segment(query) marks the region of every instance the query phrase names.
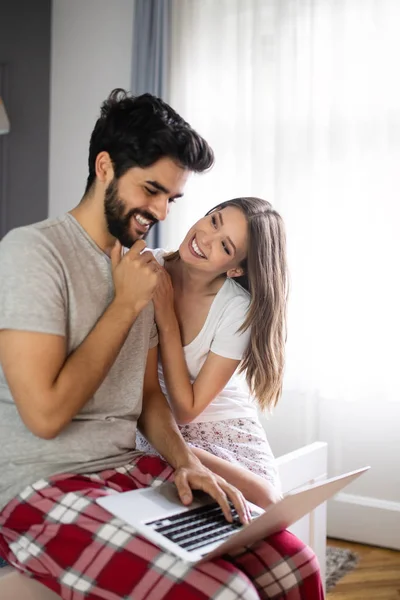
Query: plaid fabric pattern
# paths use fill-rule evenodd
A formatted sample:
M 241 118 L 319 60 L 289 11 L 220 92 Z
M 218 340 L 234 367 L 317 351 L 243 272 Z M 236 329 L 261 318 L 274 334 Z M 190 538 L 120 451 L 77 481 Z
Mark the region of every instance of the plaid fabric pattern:
M 187 600 L 255 600 L 260 598 L 294 600 L 324 600 L 317 561 L 311 550 L 288 532 L 279 533 L 248 549 L 193 567 L 166 553 L 136 534 L 133 528 L 111 515 L 95 503 L 95 499 L 104 495 L 154 485 L 173 479 L 173 469 L 158 457 L 143 455 L 127 466 L 88 475 L 59 475 L 29 486 L 0 512 L 0 555 L 26 575 L 33 577 L 56 592 L 65 600 L 119 600 L 124 599 L 145 600 L 171 600 L 181 598 Z

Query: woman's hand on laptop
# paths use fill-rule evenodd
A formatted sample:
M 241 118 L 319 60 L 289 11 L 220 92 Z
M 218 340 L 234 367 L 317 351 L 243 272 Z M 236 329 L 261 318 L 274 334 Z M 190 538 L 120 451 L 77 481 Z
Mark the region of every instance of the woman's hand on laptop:
M 192 490 L 200 490 L 205 492 L 211 496 L 220 506 L 227 521 L 231 522 L 233 520 L 229 501 L 233 504 L 242 523 L 247 525 L 251 520 L 250 509 L 242 493 L 220 476 L 215 474 L 207 468 L 194 456 L 188 464 L 177 468 L 175 472 L 175 483 L 180 499 L 184 505 L 189 505 L 193 500 Z

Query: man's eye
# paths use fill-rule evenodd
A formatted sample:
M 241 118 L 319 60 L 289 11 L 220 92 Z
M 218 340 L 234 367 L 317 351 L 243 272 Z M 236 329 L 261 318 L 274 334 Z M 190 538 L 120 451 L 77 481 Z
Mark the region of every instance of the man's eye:
M 152 195 L 152 196 L 157 194 L 158 192 L 155 190 L 150 189 L 146 187 L 144 188 L 146 192 L 150 195 Z
M 222 242 L 222 245 L 224 250 L 226 254 L 230 255 L 230 251 L 226 244 L 224 243 L 226 242 Z

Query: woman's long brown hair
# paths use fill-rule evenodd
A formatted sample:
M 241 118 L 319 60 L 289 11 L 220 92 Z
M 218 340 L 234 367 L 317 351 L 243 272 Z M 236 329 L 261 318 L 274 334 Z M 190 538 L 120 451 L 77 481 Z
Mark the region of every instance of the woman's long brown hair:
M 261 409 L 271 409 L 276 405 L 281 395 L 285 360 L 286 324 L 286 316 L 288 289 L 288 275 L 286 255 L 286 238 L 284 224 L 282 218 L 269 202 L 255 197 L 243 197 L 224 202 L 210 210 L 207 214 L 232 206 L 239 208 L 245 214 L 248 224 L 248 243 L 247 256 L 241 265 L 245 273 L 234 280 L 250 293 L 251 301 L 247 316 L 240 330 L 244 331 L 251 327 L 250 341 L 238 371 L 245 373 L 247 383 L 252 394 L 256 398 Z M 172 260 L 178 257 L 178 252 L 173 252 L 165 260 Z

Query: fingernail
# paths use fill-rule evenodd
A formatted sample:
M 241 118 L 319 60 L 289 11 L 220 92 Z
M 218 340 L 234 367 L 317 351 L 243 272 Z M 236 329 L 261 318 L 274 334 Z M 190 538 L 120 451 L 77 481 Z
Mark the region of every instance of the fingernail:
M 189 503 L 191 499 L 189 495 L 186 494 L 182 496 L 182 499 L 184 503 Z

